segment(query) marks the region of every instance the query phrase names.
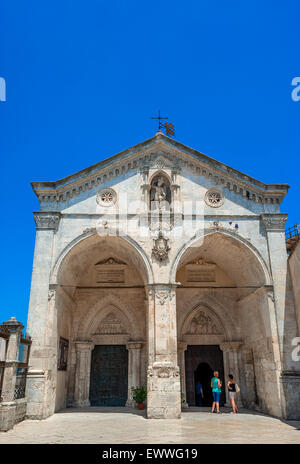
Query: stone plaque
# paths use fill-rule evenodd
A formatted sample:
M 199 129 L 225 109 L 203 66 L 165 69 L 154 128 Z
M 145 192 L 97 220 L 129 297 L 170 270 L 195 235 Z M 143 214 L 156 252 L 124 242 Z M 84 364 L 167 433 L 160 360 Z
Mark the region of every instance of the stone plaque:
M 215 272 L 214 270 L 192 269 L 188 269 L 187 272 L 187 280 L 190 282 L 215 282 L 216 280 L 215 276 Z
M 186 280 L 189 282 L 216 282 L 215 268 L 217 266 L 213 263 L 208 263 L 201 259 L 194 263 L 188 264 L 186 267 Z
M 112 258 L 108 259 L 95 265 L 96 271 L 96 283 L 125 283 L 125 270 L 126 264 L 118 261 Z
M 124 269 L 97 269 L 97 283 L 124 283 L 125 279 Z

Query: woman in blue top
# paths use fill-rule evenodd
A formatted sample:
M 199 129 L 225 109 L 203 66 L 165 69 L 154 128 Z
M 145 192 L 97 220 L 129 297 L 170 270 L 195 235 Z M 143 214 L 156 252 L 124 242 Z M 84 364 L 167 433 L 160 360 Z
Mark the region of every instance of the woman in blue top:
M 211 380 L 211 386 L 214 400 L 212 406 L 212 414 L 214 411 L 216 405 L 217 412 L 218 414 L 220 413 L 219 409 L 219 405 L 221 393 L 221 389 L 222 385 L 220 378 L 219 380 L 219 375 L 218 371 L 216 371 L 214 372 L 214 376 Z

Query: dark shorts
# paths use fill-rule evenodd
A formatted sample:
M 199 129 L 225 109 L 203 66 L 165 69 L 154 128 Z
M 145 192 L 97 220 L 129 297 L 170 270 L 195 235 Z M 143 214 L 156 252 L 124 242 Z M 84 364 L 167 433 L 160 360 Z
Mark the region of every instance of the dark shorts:
M 213 392 L 212 391 L 213 395 L 214 402 L 218 402 L 218 403 L 220 402 L 221 392 Z

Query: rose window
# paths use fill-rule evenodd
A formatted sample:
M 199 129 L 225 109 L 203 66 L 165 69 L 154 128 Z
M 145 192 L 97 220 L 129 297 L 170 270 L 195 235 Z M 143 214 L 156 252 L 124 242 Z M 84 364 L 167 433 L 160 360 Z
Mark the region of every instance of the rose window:
M 220 207 L 223 203 L 224 199 L 222 193 L 217 189 L 211 189 L 207 191 L 204 198 L 207 205 L 213 207 Z
M 111 206 L 115 203 L 116 199 L 116 194 L 114 190 L 112 189 L 107 188 L 100 191 L 97 196 L 97 203 L 102 206 Z

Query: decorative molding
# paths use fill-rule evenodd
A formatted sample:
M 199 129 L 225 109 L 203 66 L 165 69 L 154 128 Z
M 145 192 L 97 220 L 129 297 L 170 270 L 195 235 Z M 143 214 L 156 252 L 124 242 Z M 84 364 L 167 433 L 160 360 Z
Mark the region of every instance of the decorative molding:
M 261 217 L 262 221 L 267 232 L 270 231 L 277 231 L 284 232 L 287 219 L 287 214 L 262 214 Z
M 126 265 L 126 263 L 116 259 L 112 257 L 111 257 L 95 264 L 95 266 L 100 265 L 107 265 L 105 266 L 114 265 Z
M 60 213 L 58 212 L 35 212 L 34 215 L 34 219 L 36 226 L 37 229 L 56 230 L 59 224 L 60 218 Z

